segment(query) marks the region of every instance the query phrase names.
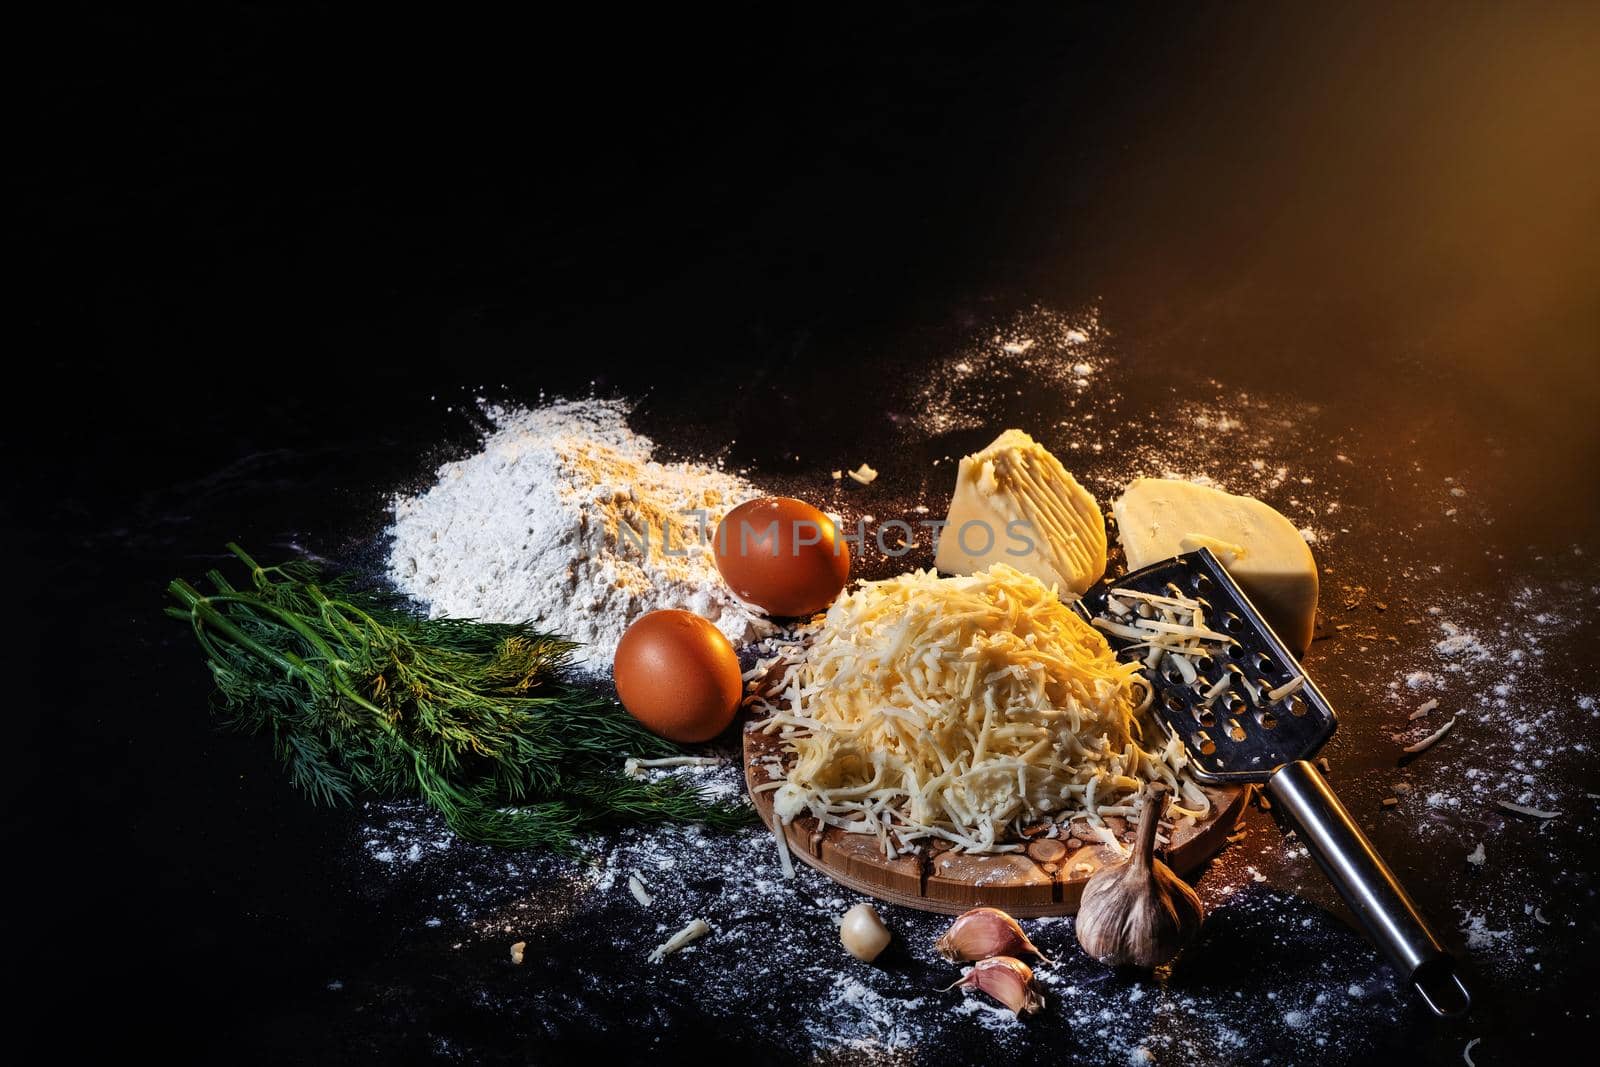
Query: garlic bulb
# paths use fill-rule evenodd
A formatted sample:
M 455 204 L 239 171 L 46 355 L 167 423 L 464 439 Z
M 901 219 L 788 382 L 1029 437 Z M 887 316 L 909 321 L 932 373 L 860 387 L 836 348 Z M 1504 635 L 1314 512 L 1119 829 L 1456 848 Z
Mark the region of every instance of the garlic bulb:
M 1044 1007 L 1045 999 L 1033 983 L 1033 970 L 1020 960 L 1005 956 L 995 956 L 978 962 L 955 983 L 946 988 L 979 989 L 1020 1016 L 1037 1012 Z
M 1196 893 L 1163 863 L 1153 857 L 1156 831 L 1168 800 L 1161 785 L 1149 786 L 1141 804 L 1137 841 L 1127 861 L 1105 867 L 1093 875 L 1085 886 L 1075 925 L 1078 942 L 1090 956 L 1108 965 L 1152 968 L 1169 962 L 1195 937 L 1204 918 L 1204 908 Z
M 997 956 L 1018 956 L 1031 953 L 1047 964 L 1051 962 L 1031 941 L 1014 918 L 1002 910 L 990 907 L 980 907 L 969 910 L 957 918 L 935 946 L 938 954 L 949 962 L 975 961 Z
M 871 904 L 860 903 L 848 910 L 840 921 L 840 940 L 846 950 L 854 957 L 865 962 L 872 962 L 890 942 L 892 936 Z

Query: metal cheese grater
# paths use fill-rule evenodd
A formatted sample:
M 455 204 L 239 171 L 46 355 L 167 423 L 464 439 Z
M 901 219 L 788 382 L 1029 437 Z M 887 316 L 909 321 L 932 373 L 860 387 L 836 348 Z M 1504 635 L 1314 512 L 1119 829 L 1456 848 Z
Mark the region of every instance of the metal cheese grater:
M 1289 822 L 1374 941 L 1438 1016 L 1460 1016 L 1470 1005 L 1470 997 L 1449 956 L 1428 928 L 1417 908 L 1310 761 L 1334 732 L 1338 721 L 1330 704 L 1213 554 L 1203 548 L 1142 569 L 1090 592 L 1074 606 L 1087 619 L 1108 618 L 1108 593 L 1119 590 L 1196 599 L 1203 603 L 1208 625 L 1234 639 L 1226 655 L 1200 661 L 1199 677 L 1190 682 L 1177 669 L 1145 672 L 1154 689 L 1153 714 L 1185 744 L 1195 778 L 1207 784 L 1263 784 L 1276 812 Z M 1206 706 L 1203 695 L 1227 671 L 1237 675 L 1225 700 Z M 1265 696 L 1300 678 L 1299 689 L 1269 704 Z M 1108 633 L 1107 640 L 1120 655 L 1134 641 Z M 1255 700 L 1245 700 L 1245 685 L 1253 687 Z

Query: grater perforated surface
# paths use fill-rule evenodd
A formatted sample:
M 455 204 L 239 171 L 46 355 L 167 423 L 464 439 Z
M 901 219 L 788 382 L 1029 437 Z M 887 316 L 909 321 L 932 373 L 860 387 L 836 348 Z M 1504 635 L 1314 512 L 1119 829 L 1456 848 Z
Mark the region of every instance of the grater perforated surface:
M 1207 782 L 1262 782 L 1280 765 L 1314 756 L 1337 728 L 1336 714 L 1319 689 L 1210 550 L 1204 548 L 1134 571 L 1115 582 L 1092 589 L 1074 607 L 1088 622 L 1107 615 L 1107 596 L 1116 589 L 1193 599 L 1203 604 L 1207 625 L 1234 639 L 1225 655 L 1200 658 L 1196 664 L 1198 677 L 1190 684 L 1169 664 L 1143 673 L 1154 688 L 1153 714 L 1185 744 L 1197 778 Z M 1103 634 L 1120 659 L 1143 661 L 1139 651 L 1128 648 L 1136 642 L 1112 633 Z M 1235 676 L 1228 690 L 1207 708 L 1203 695 L 1228 672 Z M 1267 695 L 1297 678 L 1304 679 L 1298 690 L 1272 702 Z

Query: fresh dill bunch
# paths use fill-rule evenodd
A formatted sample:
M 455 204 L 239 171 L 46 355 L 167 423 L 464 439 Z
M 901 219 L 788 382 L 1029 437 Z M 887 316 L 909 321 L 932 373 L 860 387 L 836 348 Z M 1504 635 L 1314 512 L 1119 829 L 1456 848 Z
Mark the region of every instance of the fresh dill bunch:
M 316 566 L 301 561 L 263 568 L 235 544 L 227 547 L 249 569 L 250 585 L 237 588 L 215 569 L 208 573 L 209 593 L 179 579 L 168 586 L 179 605 L 166 611 L 191 625 L 216 683 L 214 708 L 224 724 L 243 732 L 270 734 L 293 784 L 321 803 L 348 803 L 358 794 L 424 798 L 464 839 L 508 847 L 542 846 L 571 852 L 577 831 L 609 824 L 692 820 L 725 830 L 750 823 L 751 809 L 735 803 L 709 801 L 680 780 L 642 781 L 619 773 L 624 756 L 671 756 L 676 747 L 645 730 L 613 701 L 581 691 L 565 680 L 574 643 L 524 625 L 421 618 L 393 594 L 359 587 L 345 577 L 324 579 Z

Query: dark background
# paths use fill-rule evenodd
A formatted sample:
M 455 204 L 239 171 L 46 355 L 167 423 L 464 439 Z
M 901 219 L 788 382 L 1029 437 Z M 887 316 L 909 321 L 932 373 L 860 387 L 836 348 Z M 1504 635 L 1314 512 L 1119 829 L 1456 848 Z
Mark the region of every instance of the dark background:
M 845 433 L 850 414 L 996 306 L 1095 306 L 1149 362 L 1197 360 L 1356 412 L 1422 449 L 1451 447 L 1452 426 L 1500 430 L 1519 473 L 1495 503 L 1524 544 L 1597 543 L 1600 445 L 1600 8 L 1581 4 L 1308 6 L 874 5 L 869 14 L 814 11 L 756 25 L 749 13 L 636 15 L 617 9 L 586 20 L 397 23 L 394 13 L 333 16 L 265 5 L 209 4 L 152 11 L 80 9 L 29 37 L 18 137 L 22 337 L 10 390 L 11 661 L 16 671 L 4 824 L 12 859 L 7 924 L 30 960 L 16 972 L 41 997 L 75 1006 L 86 1025 L 62 1039 L 218 1058 L 336 1058 L 349 1048 L 309 1036 L 338 1028 L 295 992 L 382 937 L 383 920 L 330 878 L 348 826 L 292 802 L 262 745 L 210 735 L 200 714 L 206 682 L 188 650 L 153 619 L 165 578 L 201 569 L 223 540 L 304 547 L 361 563 L 382 523 L 382 502 L 472 433 L 456 406 L 485 389 L 517 396 L 614 385 L 650 397 L 646 418 L 714 422 L 761 469 L 782 474 L 792 452 Z M 824 446 L 830 462 L 870 450 Z M 1571 1007 L 1592 990 L 1575 970 Z

